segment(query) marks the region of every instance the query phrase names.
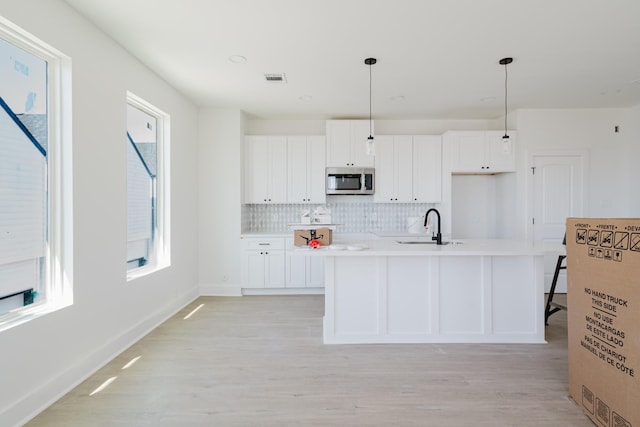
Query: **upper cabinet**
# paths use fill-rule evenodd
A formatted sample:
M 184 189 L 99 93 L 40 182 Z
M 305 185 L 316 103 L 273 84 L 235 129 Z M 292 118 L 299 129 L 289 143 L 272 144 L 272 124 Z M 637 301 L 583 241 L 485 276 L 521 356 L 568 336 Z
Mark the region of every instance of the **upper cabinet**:
M 378 203 L 404 203 L 412 201 L 412 160 L 413 142 L 411 136 L 375 136 L 375 167 L 376 171 L 374 201 Z
M 451 131 L 444 134 L 444 142 L 450 154 L 450 165 L 452 173 L 480 173 L 489 174 L 505 172 L 512 172 L 516 171 L 515 148 L 517 144 L 517 132 L 509 132 L 509 139 L 503 139 L 504 131 Z
M 438 135 L 422 135 L 413 137 L 413 168 L 412 172 L 413 178 L 413 202 L 420 203 L 440 203 L 442 200 L 442 137 Z
M 380 203 L 441 203 L 442 195 L 441 136 L 376 136 L 375 140 L 376 148 L 375 166 L 376 170 L 376 190 L 374 196 L 374 201 Z
M 326 141 L 327 145 L 326 156 L 326 166 L 331 167 L 343 167 L 347 166 L 368 167 L 374 167 L 374 155 L 367 155 L 367 139 L 373 132 L 373 122 L 370 129 L 370 122 L 367 120 L 328 120 L 326 123 Z
M 318 203 L 323 204 L 326 202 L 325 181 L 325 173 L 326 151 L 325 137 L 321 136 L 296 136 L 287 138 L 287 165 L 288 171 L 287 198 L 289 203 Z
M 245 203 L 252 204 L 287 203 L 287 139 L 283 136 L 246 136 L 245 141 Z

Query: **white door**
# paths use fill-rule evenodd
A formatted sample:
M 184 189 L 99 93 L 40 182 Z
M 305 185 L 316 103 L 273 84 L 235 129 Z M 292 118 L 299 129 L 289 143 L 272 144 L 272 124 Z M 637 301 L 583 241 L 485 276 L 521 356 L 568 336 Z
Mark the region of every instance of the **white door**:
M 534 241 L 553 242 L 562 242 L 566 229 L 566 217 L 580 217 L 584 215 L 585 197 L 584 175 L 586 160 L 583 154 L 554 155 L 532 155 L 533 194 L 532 209 L 532 225 L 533 237 Z M 549 292 L 558 256 L 546 256 L 545 261 L 545 292 Z M 556 288 L 556 292 L 566 293 L 566 274 L 562 269 Z

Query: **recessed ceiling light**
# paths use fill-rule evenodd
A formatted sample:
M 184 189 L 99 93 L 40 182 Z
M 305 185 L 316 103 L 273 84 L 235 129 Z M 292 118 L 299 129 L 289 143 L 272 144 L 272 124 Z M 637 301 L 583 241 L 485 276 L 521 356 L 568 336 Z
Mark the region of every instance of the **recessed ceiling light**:
M 243 63 L 247 61 L 247 58 L 243 56 L 239 55 L 233 55 L 228 58 L 230 62 L 240 64 L 238 63 Z

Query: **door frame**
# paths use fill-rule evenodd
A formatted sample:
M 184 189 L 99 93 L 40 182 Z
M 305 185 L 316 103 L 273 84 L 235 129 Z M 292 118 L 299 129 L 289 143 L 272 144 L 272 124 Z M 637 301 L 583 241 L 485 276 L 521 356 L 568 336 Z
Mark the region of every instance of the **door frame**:
M 589 154 L 589 150 L 579 149 L 536 149 L 527 151 L 526 184 L 527 192 L 525 213 L 526 211 L 526 227 L 525 232 L 527 240 L 533 241 L 533 225 L 532 221 L 534 213 L 534 188 L 533 175 L 531 172 L 534 162 L 534 157 L 549 156 L 563 157 L 575 156 L 582 157 L 582 172 L 583 188 L 582 192 L 583 210 L 583 215 L 588 217 L 589 207 L 588 191 L 589 185 L 588 178 Z

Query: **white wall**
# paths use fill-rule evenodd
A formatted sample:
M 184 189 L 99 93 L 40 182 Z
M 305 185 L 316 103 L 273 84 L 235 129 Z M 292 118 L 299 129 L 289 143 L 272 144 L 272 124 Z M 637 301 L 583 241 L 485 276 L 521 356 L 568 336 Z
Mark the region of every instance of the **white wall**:
M 72 10 L 61 0 L 40 1 L 36 0 L 8 1 L 2 0 L 0 10 L 4 17 L 71 57 L 72 62 L 73 118 L 73 181 L 74 251 L 73 268 L 74 305 L 2 332 L 0 336 L 1 361 L 0 368 L 0 425 L 17 425 L 36 413 L 158 324 L 197 296 L 197 212 L 196 208 L 197 110 L 191 103 Z M 126 282 L 126 184 L 126 95 L 127 89 L 171 115 L 171 187 L 172 201 L 171 224 L 172 260 L 169 268 L 130 282 Z
M 627 167 L 630 172 L 628 179 L 629 185 L 626 196 L 629 201 L 629 217 L 640 218 L 640 196 L 638 193 L 638 184 L 640 180 L 640 105 L 626 111 L 625 119 L 621 127 L 621 132 L 627 142 L 628 151 L 627 158 Z
M 622 130 L 633 127 L 629 109 L 569 109 L 543 110 L 525 109 L 517 111 L 517 124 L 519 141 L 518 154 L 518 166 L 520 170 L 518 200 L 520 228 L 523 237 L 530 231 L 527 181 L 530 155 L 534 151 L 552 153 L 559 150 L 570 150 L 587 152 L 589 160 L 587 167 L 587 195 L 585 216 L 619 217 L 632 216 L 632 176 L 638 176 L 628 158 L 637 152 L 638 137 L 634 142 L 630 133 L 614 133 L 614 126 L 619 125 Z M 639 214 L 636 208 L 635 215 Z
M 243 186 L 242 150 L 244 138 L 244 116 L 240 110 L 208 109 L 200 112 L 198 147 L 199 193 L 199 263 L 198 274 L 200 287 L 202 294 L 223 295 L 234 295 L 238 293 L 241 283 L 241 263 L 240 250 L 242 190 Z

